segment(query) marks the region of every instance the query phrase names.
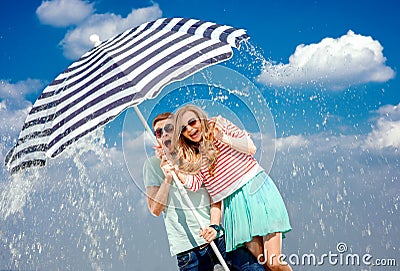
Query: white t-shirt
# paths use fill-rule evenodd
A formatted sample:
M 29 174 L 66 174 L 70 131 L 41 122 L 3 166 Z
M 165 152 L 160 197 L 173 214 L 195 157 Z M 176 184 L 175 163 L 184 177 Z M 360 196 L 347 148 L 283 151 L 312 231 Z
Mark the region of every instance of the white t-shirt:
M 170 187 L 167 204 L 163 211 L 164 221 L 169 242 L 171 255 L 174 255 L 205 244 L 206 242 L 203 238 L 199 236 L 200 226 L 192 212 L 189 208 L 173 180 L 173 182 Z M 196 192 L 194 192 L 187 190 L 188 195 L 195 207 L 195 210 L 201 219 L 203 224 L 207 226 L 210 222 L 210 197 L 206 189 L 201 188 Z M 145 161 L 143 172 L 144 178 L 144 183 L 146 187 L 153 186 L 160 186 L 164 180 L 164 174 L 160 167 L 161 160 L 154 156 Z

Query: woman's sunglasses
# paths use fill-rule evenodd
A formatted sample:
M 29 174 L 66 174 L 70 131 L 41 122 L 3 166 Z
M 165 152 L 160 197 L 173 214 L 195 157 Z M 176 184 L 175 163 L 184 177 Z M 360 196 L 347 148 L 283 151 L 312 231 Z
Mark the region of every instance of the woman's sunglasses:
M 186 131 L 187 130 L 187 126 L 191 126 L 192 127 L 196 125 L 198 121 L 198 119 L 192 118 L 194 119 L 190 119 L 187 124 L 188 125 L 182 125 L 181 130 L 182 133 Z
M 172 133 L 174 129 L 174 125 L 172 124 L 166 124 L 163 128 L 159 128 L 154 131 L 154 134 L 156 138 L 161 138 L 164 132 L 168 133 Z

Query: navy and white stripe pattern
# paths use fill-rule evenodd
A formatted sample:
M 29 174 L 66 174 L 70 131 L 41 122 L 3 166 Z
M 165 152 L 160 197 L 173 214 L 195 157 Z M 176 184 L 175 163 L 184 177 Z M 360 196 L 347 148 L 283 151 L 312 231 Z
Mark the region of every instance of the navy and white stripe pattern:
M 55 157 L 59 154 L 69 145 L 83 136 L 112 120 L 126 108 L 140 103 L 146 99 L 154 98 L 166 84 L 182 79 L 204 68 L 229 59 L 232 55 L 232 47 L 238 48 L 241 41 L 248 39 L 245 30 L 198 20 L 179 18 L 166 18 L 143 24 L 135 28 L 126 31 L 102 43 L 84 55 L 56 78 L 50 85 L 46 87 L 31 109 L 20 134 L 17 144 L 8 152 L 5 163 L 12 173 L 27 167 L 45 164 L 46 157 Z

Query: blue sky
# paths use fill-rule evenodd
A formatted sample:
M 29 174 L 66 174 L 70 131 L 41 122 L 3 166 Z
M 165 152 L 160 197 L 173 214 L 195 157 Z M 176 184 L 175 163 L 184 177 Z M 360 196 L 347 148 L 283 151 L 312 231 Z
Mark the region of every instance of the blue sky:
M 245 57 L 237 71 L 252 81 L 265 98 L 275 123 L 275 159 L 270 174 L 274 178 L 286 201 L 294 230 L 284 243 L 287 253 L 328 253 L 340 241 L 347 240 L 347 245 L 356 253 L 374 252 L 376 257 L 396 257 L 400 248 L 399 209 L 400 83 L 398 76 L 400 61 L 398 54 L 400 20 L 397 1 L 188 1 L 181 0 L 161 1 L 102 1 L 59 0 L 45 1 L 4 2 L 0 11 L 0 121 L 0 147 L 2 160 L 15 141 L 30 107 L 43 88 L 91 46 L 88 36 L 95 31 L 103 40 L 144 22 L 164 17 L 188 17 L 216 22 L 246 29 L 257 54 L 242 47 L 228 66 L 232 68 Z M 102 269 L 122 270 L 135 263 L 139 269 L 157 270 L 158 266 L 168 266 L 172 271 L 176 264 L 169 254 L 161 219 L 149 217 L 140 188 L 142 156 L 137 164 L 130 164 L 132 153 L 143 153 L 143 134 L 128 130 L 123 115 L 107 127 L 105 138 L 102 131 L 83 142 L 93 148 L 74 149 L 26 179 L 12 179 L 2 165 L 0 187 L 0 269 L 29 269 L 52 270 L 63 265 L 75 270 Z M 93 146 L 93 140 L 107 142 L 109 146 Z M 298 270 L 327 270 L 322 267 L 307 268 L 299 266 Z M 74 222 L 63 228 L 64 218 Z M 155 252 L 160 260 L 150 260 Z M 233 112 L 240 117 L 240 108 Z M 128 136 L 121 142 L 124 132 Z M 60 257 L 58 251 L 66 251 Z
M 396 45 L 399 38 L 396 34 L 397 17 L 394 13 L 396 9 L 395 1 L 389 1 L 382 5 L 374 1 L 361 1 L 350 4 L 345 1 L 336 2 L 334 6 L 326 2 L 306 1 L 291 1 L 255 2 L 251 4 L 240 2 L 194 2 L 189 9 L 184 1 L 150 3 L 145 1 L 132 2 L 122 1 L 111 4 L 107 1 L 91 2 L 83 2 L 80 12 L 76 12 L 63 21 L 58 14 L 54 17 L 47 15 L 46 10 L 39 12 L 40 1 L 25 1 L 23 10 L 15 5 L 10 5 L 2 10 L 2 48 L 0 73 L 4 82 L 14 85 L 30 79 L 36 80 L 37 86 L 23 93 L 29 100 L 33 100 L 47 83 L 51 82 L 54 77 L 91 46 L 84 33 L 90 29 L 99 31 L 107 37 L 124 29 L 124 24 L 137 24 L 149 18 L 180 16 L 198 18 L 246 28 L 251 37 L 251 42 L 263 51 L 264 58 L 276 63 L 286 64 L 298 45 L 318 44 L 325 38 L 339 39 L 350 31 L 363 37 L 370 37 L 384 48 L 379 49 L 383 59 L 371 66 L 369 70 L 378 69 L 381 64 L 396 73 Z M 348 76 L 342 76 L 334 71 L 328 74 L 327 80 L 349 80 L 337 91 L 315 91 L 319 98 L 337 99 L 333 102 L 326 102 L 325 109 L 343 116 L 345 122 L 350 127 L 361 118 L 364 125 L 368 123 L 369 112 L 377 109 L 382 105 L 390 103 L 395 104 L 400 101 L 396 97 L 397 81 L 395 75 L 388 74 L 376 80 L 371 79 L 372 74 L 366 73 L 367 78 L 361 80 L 362 72 L 356 75 L 357 64 L 353 64 Z M 282 103 L 276 107 L 292 113 L 296 108 L 284 100 L 308 99 L 313 88 L 303 87 L 301 94 L 288 91 L 281 97 Z M 299 80 L 290 84 L 295 89 L 304 84 L 310 84 L 313 78 L 298 74 Z M 316 67 L 314 62 L 309 62 L 310 67 L 315 67 L 316 77 L 325 76 L 326 72 L 323 67 Z M 339 70 L 343 64 L 340 59 L 345 55 L 338 56 L 328 51 L 332 59 L 339 59 L 334 69 Z M 289 134 L 297 133 L 289 127 L 283 127 L 277 132 Z M 258 86 L 270 93 L 271 88 L 264 88 L 271 82 L 263 80 Z M 306 117 L 315 121 L 320 121 L 322 117 L 311 114 Z M 301 124 L 303 117 L 297 112 L 293 112 Z M 48 5 L 47 12 L 51 15 L 52 9 L 58 5 Z M 314 125 L 300 132 L 314 131 Z M 141 8 L 142 15 L 135 14 L 134 11 Z M 266 100 L 272 100 L 277 95 L 273 94 Z M 80 1 L 70 1 L 72 6 Z M 276 110 L 275 114 L 277 118 L 281 113 Z M 97 20 L 103 20 L 105 24 L 99 24 Z M 304 123 L 299 128 L 311 125 Z M 320 114 L 320 107 L 314 111 Z M 358 64 L 366 67 L 366 62 Z M 321 47 L 319 52 L 323 52 L 325 48 Z M 370 49 L 367 44 L 364 49 Z

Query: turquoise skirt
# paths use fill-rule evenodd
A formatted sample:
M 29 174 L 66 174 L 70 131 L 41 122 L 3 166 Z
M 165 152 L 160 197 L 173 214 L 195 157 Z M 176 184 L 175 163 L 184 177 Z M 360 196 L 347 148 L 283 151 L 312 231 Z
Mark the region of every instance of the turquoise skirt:
M 228 197 L 224 199 L 223 203 L 224 209 L 224 219 L 226 250 L 228 252 L 234 250 L 245 243 L 251 241 L 254 236 L 264 236 L 270 233 L 279 232 L 283 233 L 283 235 L 291 230 L 288 213 L 282 198 L 277 188 L 271 179 L 263 170 L 247 183 Z

